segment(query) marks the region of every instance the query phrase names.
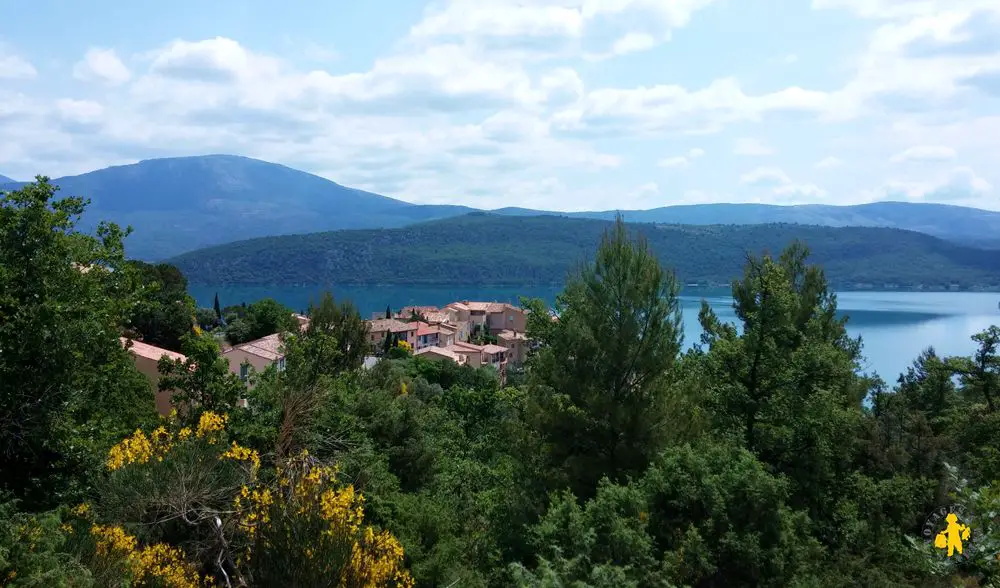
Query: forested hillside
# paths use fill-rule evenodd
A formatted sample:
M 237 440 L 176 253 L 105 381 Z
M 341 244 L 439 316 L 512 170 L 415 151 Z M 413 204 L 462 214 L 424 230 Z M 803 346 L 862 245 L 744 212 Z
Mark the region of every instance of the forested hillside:
M 281 334 L 284 366 L 250 374 L 248 390 L 194 317 L 239 317 L 252 329 L 288 312 L 271 302 L 237 312 L 193 308 L 174 269 L 127 262 L 118 226 L 106 225 L 97 239 L 75 230 L 83 200 L 57 197 L 52 186 L 43 182 L 0 197 L 0 585 L 28 587 L 417 587 L 528 588 L 905 587 L 995 586 L 1000 577 L 1000 492 L 1000 328 L 993 326 L 975 337 L 978 349 L 972 357 L 941 357 L 929 347 L 902 376 L 882 381 L 858 373 L 865 349 L 848 335 L 823 271 L 802 246 L 737 259 L 742 268 L 731 289 L 738 325 L 723 322 L 703 304 L 701 345 L 681 354 L 679 283 L 640 236 L 623 223 L 606 224 L 586 263 L 573 272 L 557 302 L 557 321 L 537 299 L 522 301 L 529 312 L 527 335 L 538 344 L 523 368 L 506 371 L 427 361 L 391 344 L 372 369 L 361 367 L 368 327 L 351 305 L 325 296 L 311 305 L 309 327 Z M 188 359 L 160 359 L 161 389 L 174 391 L 175 412 L 157 417 L 152 389 L 118 339 L 125 334 L 179 347 Z
M 465 216 L 389 230 L 342 231 L 253 239 L 197 251 L 171 259 L 193 283 L 218 284 L 345 284 L 349 283 L 526 285 L 562 283 L 573 266 L 589 257 L 609 221 L 540 216 L 519 218 L 475 212 Z M 779 251 L 798 239 L 808 244 L 815 262 L 822 264 L 832 285 L 847 289 L 858 283 L 945 287 L 953 283 L 965 286 L 1000 286 L 1000 258 L 995 252 L 960 246 L 918 233 L 894 229 L 854 227 L 837 228 L 795 225 L 696 226 L 633 224 L 636 233 L 645 236 L 662 263 L 675 269 L 682 282 L 726 284 L 739 275 L 748 252 Z

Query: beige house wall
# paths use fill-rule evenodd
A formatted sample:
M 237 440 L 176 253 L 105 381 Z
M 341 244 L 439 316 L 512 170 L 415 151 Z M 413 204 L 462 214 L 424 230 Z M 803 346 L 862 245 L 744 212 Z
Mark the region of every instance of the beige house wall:
M 491 334 L 496 334 L 503 330 L 510 330 L 522 333 L 526 331 L 526 325 L 527 319 L 526 314 L 523 310 L 514 308 L 508 308 L 501 312 L 493 312 L 488 314 L 488 324 Z
M 241 376 L 241 367 L 245 360 L 249 362 L 253 369 L 258 373 L 266 370 L 268 366 L 275 362 L 238 348 L 233 348 L 223 355 L 229 363 L 229 370 L 237 376 Z
M 154 393 L 155 403 L 157 411 L 160 415 L 168 416 L 173 408 L 171 401 L 174 391 L 170 390 L 162 392 L 158 390 L 158 386 L 160 379 L 160 375 L 158 371 L 158 360 L 153 360 L 132 354 L 135 365 L 139 372 L 146 376 Z

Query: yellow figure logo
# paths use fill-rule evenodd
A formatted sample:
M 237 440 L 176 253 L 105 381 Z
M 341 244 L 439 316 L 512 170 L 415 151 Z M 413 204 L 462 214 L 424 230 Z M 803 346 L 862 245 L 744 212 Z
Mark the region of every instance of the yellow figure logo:
M 939 549 L 947 549 L 947 556 L 951 557 L 956 551 L 960 556 L 963 552 L 963 541 L 969 540 L 971 532 L 971 528 L 967 525 L 958 523 L 958 517 L 953 513 L 949 513 L 946 518 L 947 524 L 946 529 L 936 535 L 934 542 L 934 546 Z

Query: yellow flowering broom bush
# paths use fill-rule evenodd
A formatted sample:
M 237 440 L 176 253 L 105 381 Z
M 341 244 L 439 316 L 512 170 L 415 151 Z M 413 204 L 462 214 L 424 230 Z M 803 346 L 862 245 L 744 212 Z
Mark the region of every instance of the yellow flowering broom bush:
M 148 434 L 139 430 L 110 449 L 106 463 L 108 477 L 100 491 L 101 499 L 92 506 L 83 504 L 72 513 L 78 521 L 67 530 L 89 544 L 88 562 L 96 577 L 125 577 L 131 586 L 183 587 L 213 585 L 284 586 L 336 586 L 344 588 L 409 587 L 414 583 L 403 565 L 403 549 L 393 535 L 364 525 L 363 498 L 351 485 L 338 484 L 336 468 L 314 462 L 307 453 L 268 467 L 257 451 L 242 446 L 227 437 L 227 416 L 205 411 L 196 425 L 186 429 L 173 419 Z
M 253 490 L 244 487 L 233 503 L 242 514 L 240 525 L 250 539 L 241 558 L 254 582 L 261 585 L 330 586 L 350 588 L 412 587 L 414 582 L 403 566 L 404 553 L 401 544 L 390 534 L 364 525 L 364 498 L 350 485 L 340 485 L 336 479 L 338 469 L 313 462 L 308 454 L 304 452 L 277 468 L 275 490 Z

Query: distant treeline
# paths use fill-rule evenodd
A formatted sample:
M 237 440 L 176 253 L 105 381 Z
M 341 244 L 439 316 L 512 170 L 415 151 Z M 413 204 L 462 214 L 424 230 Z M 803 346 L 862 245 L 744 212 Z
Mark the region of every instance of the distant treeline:
M 396 229 L 339 231 L 246 240 L 195 251 L 170 260 L 195 284 L 407 284 L 526 285 L 561 284 L 577 263 L 588 260 L 608 221 L 545 216 L 515 217 L 478 213 Z M 837 288 L 894 287 L 905 288 L 1000 288 L 1000 258 L 995 252 L 956 244 L 916 232 L 887 228 L 810 226 L 789 224 L 722 226 L 632 224 L 630 229 L 645 236 L 663 264 L 675 270 L 682 283 L 727 284 L 739 275 L 749 254 L 780 251 L 797 239 L 807 243 L 816 262 L 823 266 L 830 284 Z

